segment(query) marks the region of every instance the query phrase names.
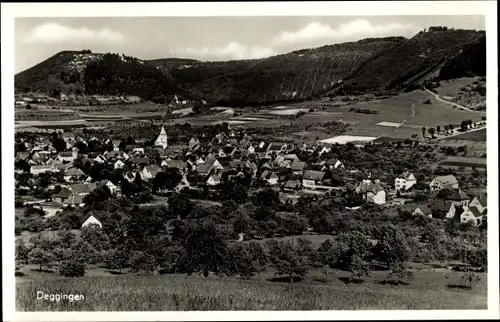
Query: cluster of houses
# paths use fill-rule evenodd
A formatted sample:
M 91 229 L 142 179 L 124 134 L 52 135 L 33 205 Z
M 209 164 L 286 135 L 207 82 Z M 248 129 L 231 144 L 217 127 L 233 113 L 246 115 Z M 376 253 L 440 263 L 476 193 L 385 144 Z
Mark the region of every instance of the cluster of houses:
M 146 147 L 138 143 L 120 148 L 120 141 L 106 140 L 106 144 L 113 147 L 111 151 L 81 155 L 75 145 L 78 142 L 88 143 L 98 138 L 92 137 L 89 141 L 68 131 L 62 134 L 68 152 L 57 152 L 47 140 L 31 144 L 26 144 L 27 152 L 17 152 L 16 160 L 23 159 L 31 166 L 30 171 L 34 176 L 46 172 L 62 172 L 65 183 L 60 185 L 62 189 L 53 195 L 52 202 L 45 205 L 49 213 L 58 204 L 60 209 L 67 206 L 82 206 L 84 197 L 101 185 L 106 186 L 112 194 L 120 195 L 120 182 L 102 181 L 96 182 L 90 177 L 86 177 L 82 170 L 74 166 L 74 161 L 79 158 L 86 162 L 105 164 L 116 170 L 121 169 L 125 181 L 133 182 L 139 174 L 142 180 L 150 181 L 165 168 L 177 168 L 183 178 L 174 190 L 178 191 L 186 187 L 207 186 L 214 190 L 222 182 L 231 178 L 251 176 L 252 181 L 257 181 L 264 185 L 277 188 L 288 195 L 306 191 L 317 193 L 339 190 L 357 194 L 365 201 L 380 205 L 393 205 L 386 199 L 391 191 L 409 191 L 418 181 L 412 173 L 404 172 L 395 179 L 394 188 L 375 179 L 368 178 L 352 184 L 348 183 L 341 187 L 337 187 L 332 184 L 332 170 L 346 170 L 342 160 L 329 156 L 319 162 L 312 164 L 300 160 L 296 153 L 297 149 L 311 153 L 315 152 L 320 156 L 331 151 L 332 146 L 323 142 L 312 146 L 299 146 L 289 143 L 256 141 L 249 135 L 232 131 L 228 134 L 221 133 L 210 139 L 192 137 L 187 145 L 169 145 L 167 131 L 162 127 L 153 147 Z M 412 213 L 433 217 L 454 218 L 458 216 L 461 222 L 471 221 L 478 226 L 486 214 L 486 197 L 476 197 L 472 199 L 460 190 L 458 182 L 454 176 L 440 176 L 433 179 L 429 185 L 432 192 L 437 192 L 443 189 L 451 189 L 457 193 L 449 195 L 446 200 L 437 200 L 431 204 L 418 206 Z M 188 174 L 197 174 L 198 182 L 189 182 Z

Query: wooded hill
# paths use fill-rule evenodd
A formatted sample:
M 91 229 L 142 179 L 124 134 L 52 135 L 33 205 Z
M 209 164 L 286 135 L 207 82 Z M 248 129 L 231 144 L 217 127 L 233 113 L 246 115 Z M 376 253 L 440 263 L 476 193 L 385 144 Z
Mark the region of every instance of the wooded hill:
M 64 51 L 15 76 L 16 92 L 39 91 L 56 95 L 60 92 L 112 95 L 137 95 L 147 100 L 162 101 L 178 96 L 187 99 L 205 100 L 214 104 L 243 106 L 303 100 L 322 95 L 351 95 L 367 93 L 384 94 L 393 94 L 419 86 L 424 81 L 432 77 L 445 79 L 464 76 L 485 76 L 485 31 L 451 30 L 444 28 L 430 28 L 409 39 L 401 37 L 373 38 L 352 42 L 301 50 L 262 59 L 210 62 L 174 58 L 150 60 L 143 60 L 119 54 L 94 54 L 89 51 Z

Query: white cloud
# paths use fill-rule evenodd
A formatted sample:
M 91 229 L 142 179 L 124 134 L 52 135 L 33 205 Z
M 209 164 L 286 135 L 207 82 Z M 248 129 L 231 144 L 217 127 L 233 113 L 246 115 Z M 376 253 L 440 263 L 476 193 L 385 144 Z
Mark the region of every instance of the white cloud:
M 174 50 L 172 54 L 175 56 L 185 55 L 196 58 L 205 59 L 214 59 L 218 60 L 233 59 L 254 59 L 268 57 L 276 54 L 272 48 L 255 45 L 249 46 L 235 42 L 231 42 L 225 46 L 202 47 L 196 48 L 182 48 Z
M 277 35 L 274 40 L 280 44 L 306 43 L 321 40 L 328 40 L 331 42 L 338 41 L 355 40 L 368 37 L 397 36 L 416 30 L 416 26 L 395 23 L 381 24 L 375 25 L 366 20 L 358 19 L 341 25 L 337 28 L 333 28 L 329 25 L 317 22 L 312 22 L 297 31 L 284 31 Z
M 46 23 L 33 27 L 24 39 L 24 41 L 30 43 L 39 42 L 51 44 L 66 42 L 97 41 L 102 41 L 119 43 L 124 41 L 125 37 L 119 32 L 106 28 L 102 28 L 98 30 L 94 30 L 86 27 L 74 27 L 61 25 L 57 23 Z

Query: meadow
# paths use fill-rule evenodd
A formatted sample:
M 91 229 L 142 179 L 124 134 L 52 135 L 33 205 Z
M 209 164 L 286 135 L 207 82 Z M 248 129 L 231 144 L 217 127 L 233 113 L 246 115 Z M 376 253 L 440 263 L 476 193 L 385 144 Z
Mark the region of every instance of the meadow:
M 443 140 L 464 141 L 470 141 L 485 142 L 486 140 L 486 128 L 477 131 L 460 134 L 453 137 L 447 138 L 443 138 Z
M 362 285 L 344 284 L 338 275 L 330 276 L 328 283 L 320 282 L 321 273 L 314 277 L 312 282 L 292 283 L 272 282 L 260 279 L 245 280 L 234 278 L 210 276 L 206 278 L 199 276 L 164 275 L 150 276 L 105 276 L 74 278 L 49 278 L 37 280 L 18 281 L 16 288 L 16 306 L 19 311 L 160 311 L 187 310 L 191 311 L 216 310 L 356 310 L 377 309 L 383 310 L 400 309 L 487 309 L 486 274 L 475 290 L 463 290 L 453 284 L 458 275 L 447 278 L 441 272 L 419 273 L 414 284 L 395 286 L 378 284 L 373 278 Z M 53 302 L 36 300 L 36 291 L 48 293 L 68 293 L 84 295 L 85 300 L 72 302 L 67 301 Z

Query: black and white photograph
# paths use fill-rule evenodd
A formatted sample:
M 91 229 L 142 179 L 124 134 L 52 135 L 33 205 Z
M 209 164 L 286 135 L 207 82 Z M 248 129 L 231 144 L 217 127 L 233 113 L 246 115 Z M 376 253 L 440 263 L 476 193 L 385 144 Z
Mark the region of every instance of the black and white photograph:
M 80 319 L 151 319 L 160 315 L 133 315 L 142 312 L 162 312 L 161 319 L 187 319 L 171 311 L 202 311 L 197 319 L 218 319 L 213 311 L 251 313 L 233 316 L 237 319 L 259 318 L 258 311 L 290 312 L 281 319 L 375 318 L 378 313 L 414 311 L 441 312 L 445 316 L 498 318 L 498 86 L 496 30 L 496 2 L 481 1 L 461 2 L 446 1 L 376 3 L 317 3 L 309 11 L 306 3 L 239 3 L 143 4 L 144 15 L 136 3 L 81 4 L 25 4 L 22 10 L 14 4 L 2 6 L 2 189 L 4 272 L 4 296 L 12 305 L 11 320 L 62 320 L 61 312 L 120 312 L 124 315 L 82 315 Z M 419 316 L 400 312 L 397 319 Z

